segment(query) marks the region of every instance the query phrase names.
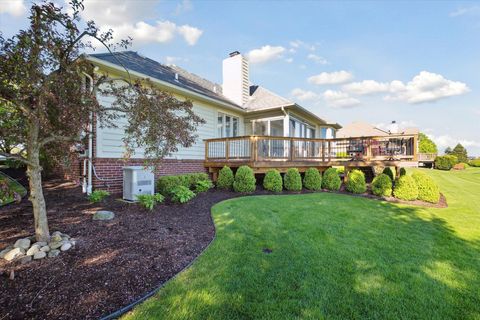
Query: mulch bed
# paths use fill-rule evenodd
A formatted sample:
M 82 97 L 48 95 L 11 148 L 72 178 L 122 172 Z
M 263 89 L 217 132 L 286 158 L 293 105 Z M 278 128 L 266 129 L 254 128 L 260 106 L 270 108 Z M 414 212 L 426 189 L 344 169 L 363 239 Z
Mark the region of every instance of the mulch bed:
M 215 232 L 210 210 L 216 202 L 243 195 L 238 193 L 216 190 L 200 194 L 190 202 L 182 205 L 168 203 L 157 206 L 153 212 L 146 211 L 137 205 L 123 202 L 112 196 L 100 204 L 91 204 L 81 192 L 80 188 L 69 182 L 52 181 L 45 184 L 44 190 L 47 203 L 50 231 L 59 230 L 75 238 L 77 243 L 74 249 L 61 253 L 58 258 L 35 261 L 23 265 L 0 260 L 0 319 L 96 319 L 109 314 L 133 302 L 177 274 L 202 252 L 213 238 Z M 25 197 L 20 204 L 0 207 L 0 251 L 20 238 L 33 235 L 33 216 L 31 203 Z M 95 221 L 91 219 L 94 212 L 101 209 L 114 211 L 115 219 L 108 221 Z M 254 194 L 270 194 L 260 189 Z M 14 280 L 9 279 L 12 269 L 15 275 Z M 362 195 L 371 198 L 380 198 L 374 196 Z

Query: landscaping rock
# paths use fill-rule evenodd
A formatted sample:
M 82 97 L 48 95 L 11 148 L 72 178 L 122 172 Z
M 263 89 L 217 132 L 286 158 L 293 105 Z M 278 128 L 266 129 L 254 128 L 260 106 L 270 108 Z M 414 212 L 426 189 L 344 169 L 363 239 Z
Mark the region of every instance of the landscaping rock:
M 17 258 L 21 257 L 25 255 L 25 250 L 21 248 L 14 248 L 9 251 L 9 252 L 5 254 L 4 259 L 8 261 L 11 261 Z
M 32 245 L 32 247 L 29 247 L 31 248 L 27 250 L 26 255 L 28 256 L 32 256 L 36 253 L 40 251 L 40 246 L 36 245 Z
M 63 240 L 61 235 L 57 233 L 55 234 L 53 234 L 50 241 L 51 243 L 54 242 L 61 242 Z
M 46 252 L 40 251 L 38 252 L 33 255 L 33 259 L 36 260 L 42 259 L 46 257 L 47 256 Z
M 63 241 L 58 241 L 60 242 L 53 242 L 49 244 L 50 249 L 57 249 L 61 247 L 64 243 Z
M 0 252 L 0 258 L 3 259 L 8 252 L 13 249 L 13 246 L 7 246 L 6 248 L 1 251 Z
M 61 246 L 60 250 L 62 251 L 66 251 L 70 249 L 72 246 L 72 244 L 68 242 L 66 243 L 65 243 Z
M 44 241 L 40 242 L 36 242 L 31 246 L 36 245 L 38 245 L 40 247 L 46 246 L 47 244 L 47 242 L 42 242 Z
M 32 260 L 32 256 L 25 256 L 23 257 L 19 259 L 21 260 L 19 260 L 21 264 L 25 264 L 31 262 Z
M 115 216 L 113 212 L 104 210 L 100 210 L 96 212 L 93 217 L 93 220 L 112 220 L 114 217 Z
M 41 246 L 40 251 L 46 252 L 49 252 L 50 251 L 50 247 L 47 245 L 42 247 Z
M 29 238 L 22 238 L 24 239 L 19 239 L 15 242 L 14 247 L 15 248 L 20 248 L 26 250 L 30 247 L 31 241 Z
M 48 254 L 48 256 L 49 258 L 56 257 L 60 254 L 60 250 L 53 249 L 55 250 L 51 250 Z

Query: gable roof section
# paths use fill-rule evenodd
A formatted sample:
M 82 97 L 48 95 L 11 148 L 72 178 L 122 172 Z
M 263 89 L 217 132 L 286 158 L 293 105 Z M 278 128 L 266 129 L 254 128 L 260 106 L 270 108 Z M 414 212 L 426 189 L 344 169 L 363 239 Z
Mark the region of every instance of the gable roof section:
M 294 103 L 270 91 L 263 87 L 256 85 L 250 85 L 250 97 L 249 101 L 242 106 L 248 111 L 256 111 L 283 107 L 290 106 L 294 105 Z
M 144 57 L 133 51 L 124 51 L 122 52 L 91 54 L 87 55 L 87 59 L 91 57 L 116 66 L 123 69 L 124 67 L 130 71 L 134 71 L 148 77 L 163 81 L 175 86 L 219 101 L 239 108 L 241 108 L 222 94 L 221 86 L 176 66 L 170 66 L 162 64 L 154 60 Z M 178 73 L 178 80 L 175 78 Z

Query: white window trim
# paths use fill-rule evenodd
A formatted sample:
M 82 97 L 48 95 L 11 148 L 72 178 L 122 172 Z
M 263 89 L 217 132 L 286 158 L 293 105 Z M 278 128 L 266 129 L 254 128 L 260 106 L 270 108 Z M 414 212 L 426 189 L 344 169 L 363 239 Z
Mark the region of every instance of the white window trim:
M 216 121 L 217 125 L 216 133 L 218 136 L 218 126 L 219 126 L 218 122 L 218 118 L 222 115 L 222 133 L 218 138 L 228 137 L 226 135 L 226 116 L 230 117 L 231 121 L 230 127 L 232 131 L 232 135 L 230 137 L 240 136 L 240 118 L 231 114 L 223 112 L 218 112 Z M 233 135 L 233 119 L 237 119 L 237 135 Z

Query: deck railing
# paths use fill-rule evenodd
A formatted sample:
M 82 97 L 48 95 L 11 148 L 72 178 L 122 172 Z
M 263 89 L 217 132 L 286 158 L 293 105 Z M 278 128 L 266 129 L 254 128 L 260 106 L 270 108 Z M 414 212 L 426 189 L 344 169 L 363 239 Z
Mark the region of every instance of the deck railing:
M 435 153 L 418 153 L 418 161 L 421 162 L 434 162 L 434 161 L 437 156 L 437 154 Z
M 271 136 L 246 136 L 211 139 L 205 140 L 205 149 L 206 161 L 319 161 L 323 162 L 334 161 L 367 160 L 417 160 L 417 135 L 391 135 L 383 137 L 343 138 L 329 139 L 319 139 Z

